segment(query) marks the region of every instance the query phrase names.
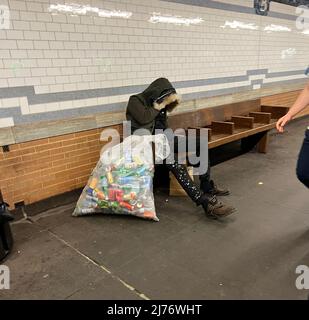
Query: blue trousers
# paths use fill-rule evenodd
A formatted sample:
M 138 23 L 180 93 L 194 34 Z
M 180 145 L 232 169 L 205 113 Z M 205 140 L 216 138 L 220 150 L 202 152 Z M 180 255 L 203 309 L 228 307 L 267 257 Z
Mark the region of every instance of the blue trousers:
M 305 138 L 299 155 L 297 166 L 297 176 L 300 181 L 308 188 L 309 188 L 309 129 L 307 129 L 305 134 Z

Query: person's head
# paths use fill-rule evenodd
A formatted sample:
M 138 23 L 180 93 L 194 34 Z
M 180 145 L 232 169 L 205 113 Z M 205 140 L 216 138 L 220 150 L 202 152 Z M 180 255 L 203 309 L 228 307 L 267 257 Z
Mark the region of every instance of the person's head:
M 175 89 L 168 79 L 164 78 L 159 78 L 154 81 L 147 87 L 142 94 L 149 105 L 154 107 L 160 110 L 166 108 L 170 113 L 180 102 L 181 97 L 177 93 Z
M 165 90 L 164 90 L 160 96 L 154 101 L 154 107 L 157 109 L 165 109 L 169 112 L 171 112 L 180 102 L 181 98 L 179 94 L 177 94 L 176 90 L 173 88 Z

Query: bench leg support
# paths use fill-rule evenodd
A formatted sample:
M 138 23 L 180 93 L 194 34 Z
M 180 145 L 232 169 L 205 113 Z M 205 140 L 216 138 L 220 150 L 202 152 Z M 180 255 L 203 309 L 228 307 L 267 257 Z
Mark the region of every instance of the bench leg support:
M 269 137 L 268 131 L 266 132 L 265 132 L 263 136 L 261 138 L 257 145 L 257 151 L 260 153 L 267 153 Z
M 243 152 L 248 152 L 252 150 L 256 145 L 257 147 L 257 151 L 260 153 L 265 153 L 267 152 L 268 138 L 268 131 L 264 132 L 262 132 L 245 138 L 241 139 L 241 148 Z

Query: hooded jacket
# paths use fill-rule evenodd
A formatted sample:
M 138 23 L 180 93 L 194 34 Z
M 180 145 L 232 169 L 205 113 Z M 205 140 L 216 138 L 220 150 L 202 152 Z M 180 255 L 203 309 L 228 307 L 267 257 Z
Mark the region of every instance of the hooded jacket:
M 172 85 L 167 79 L 163 78 L 159 78 L 153 82 L 141 93 L 136 95 L 132 95 L 129 100 L 127 107 L 126 114 L 127 121 L 131 121 L 132 131 L 133 132 L 137 129 L 143 128 L 149 130 L 152 134 L 155 124 L 155 120 L 157 116 L 159 116 L 161 110 L 165 110 L 169 105 L 174 107 L 180 102 L 180 98 L 175 89 Z M 170 108 L 168 111 L 172 111 Z

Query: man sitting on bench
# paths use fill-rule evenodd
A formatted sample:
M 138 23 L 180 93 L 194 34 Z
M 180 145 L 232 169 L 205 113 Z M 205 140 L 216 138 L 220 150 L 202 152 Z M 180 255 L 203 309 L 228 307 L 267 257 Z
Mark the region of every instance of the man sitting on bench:
M 132 135 L 135 130 L 143 128 L 154 134 L 156 129 L 162 129 L 164 130 L 168 127 L 167 122 L 167 109 L 170 113 L 179 103 L 179 97 L 171 83 L 166 78 L 159 78 L 153 82 L 141 93 L 130 97 L 127 108 L 126 115 L 128 121 L 131 121 Z M 219 190 L 214 183 L 210 179 L 209 174 L 200 175 L 201 189 L 194 183 L 187 171 L 186 166 L 175 161 L 172 163 L 165 164 L 172 173 L 191 199 L 198 205 L 202 205 L 207 216 L 215 219 L 228 216 L 236 210 L 232 207 L 224 205 L 217 199 L 216 195 L 224 195 L 228 194 L 228 190 Z

